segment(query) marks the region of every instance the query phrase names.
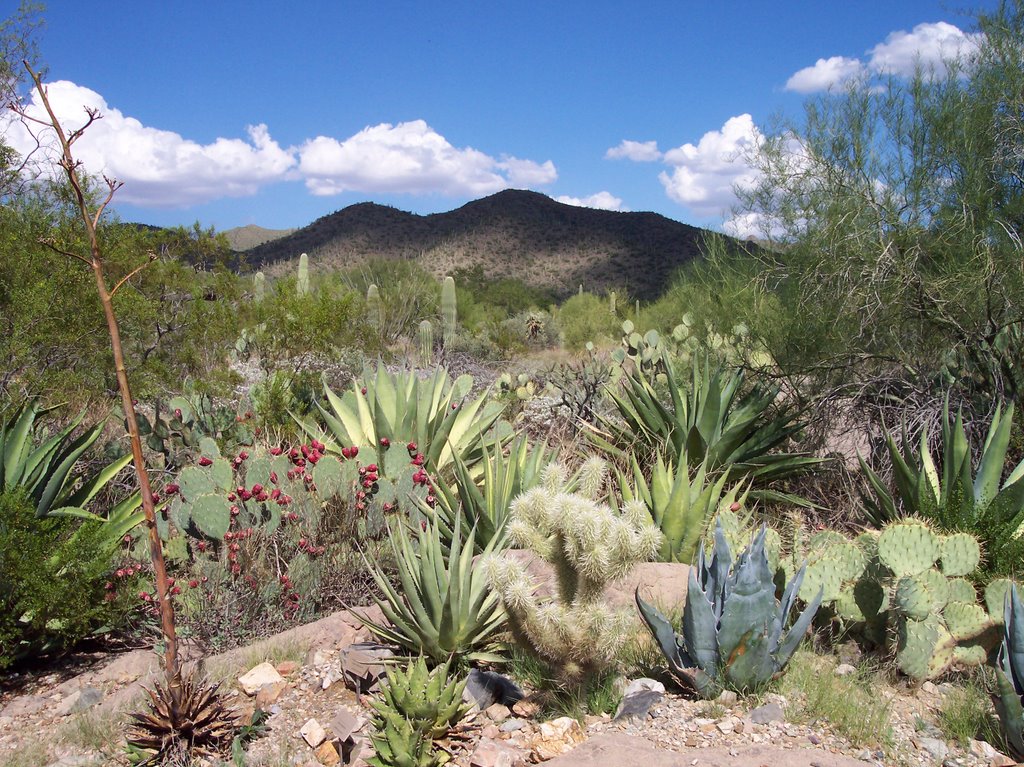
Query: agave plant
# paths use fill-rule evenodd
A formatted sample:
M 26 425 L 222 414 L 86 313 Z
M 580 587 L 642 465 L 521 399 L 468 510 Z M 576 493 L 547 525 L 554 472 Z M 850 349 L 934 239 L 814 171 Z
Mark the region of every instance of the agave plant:
M 1017 760 L 1024 759 L 1024 606 L 1014 585 L 1006 596 L 1004 611 L 1004 634 L 996 665 L 996 675 L 998 695 L 995 699 L 996 708 L 1007 743 Z
M 678 458 L 686 454 L 691 460 L 705 462 L 710 472 L 729 467 L 734 477 L 750 477 L 758 486 L 804 471 L 821 463 L 821 459 L 798 453 L 772 453 L 805 425 L 800 412 L 790 409 L 774 414 L 770 412 L 780 389 L 757 387 L 740 397 L 744 374 L 741 369 L 712 371 L 709 362 L 694 358 L 689 391 L 676 376 L 671 364 L 665 364 L 665 383 L 671 399 L 670 406 L 661 402 L 651 380 L 641 371 L 630 371 L 623 376 L 623 391 L 609 389 L 609 394 L 621 421 L 608 417 L 600 417 L 605 433 L 596 433 L 591 437 L 598 446 L 618 456 L 638 445 L 654 450 L 665 451 Z
M 386 671 L 388 684 L 381 687 L 380 697 L 372 705 L 378 716 L 386 722 L 398 717 L 410 722 L 416 730 L 433 740 L 444 737 L 470 708 L 462 698 L 467 679 L 456 680 L 450 679 L 450 664 L 446 662 L 429 671 L 425 659 L 421 656 L 407 665 L 404 670 L 392 665 Z
M 525 437 L 518 437 L 508 448 L 507 456 L 498 448 L 484 452 L 478 478 L 460 458 L 454 458 L 454 482 L 450 483 L 443 478 L 438 478 L 435 484 L 436 508 L 432 509 L 424 503 L 420 503 L 421 510 L 435 519 L 445 540 L 450 540 L 455 527 L 460 526 L 467 542 L 471 541 L 476 553 L 481 553 L 495 542 L 495 548 L 500 548 L 513 499 L 538 484 L 544 467 L 554 459 L 554 454 L 544 443 L 531 447 Z
M 716 526 L 714 553 L 709 563 L 701 544 L 696 567 L 691 569 L 683 615 L 682 634 L 677 634 L 668 619 L 659 611 L 636 594 L 636 600 L 640 613 L 669 663 L 672 674 L 703 698 L 714 698 L 725 688 L 740 692 L 756 690 L 781 674 L 803 638 L 820 605 L 821 592 L 812 600 L 789 629 L 785 631 L 803 579 L 804 567 L 788 583 L 781 602 L 776 597 L 773 576 L 765 549 L 766 527 L 761 530 L 733 566 L 731 552 L 720 523 Z
M 390 625 L 366 621 L 369 628 L 380 638 L 417 654 L 424 654 L 439 664 L 454 656 L 463 656 L 467 659 L 500 662 L 504 658 L 491 651 L 495 645 L 495 635 L 504 627 L 505 617 L 498 595 L 492 590 L 480 569 L 473 567 L 474 550 L 472 545 L 462 545 L 461 528 L 456 527 L 447 552 L 443 546 L 438 526 L 424 524 L 416 533 L 416 545 L 402 530 L 388 529 L 401 589 L 395 589 L 380 569 L 368 563 L 373 577 L 383 596 L 376 600 Z
M 218 684 L 203 684 L 197 672 L 182 675 L 179 689 L 160 684 L 146 691 L 150 697 L 151 711 L 147 713 L 133 713 L 130 717 L 134 720 L 127 736 L 127 742 L 139 765 L 161 764 L 178 755 L 179 751 L 186 749 L 209 755 L 223 754 L 229 747 L 238 724 L 235 716 L 217 693 Z
M 659 561 L 693 563 L 700 542 L 704 539 L 719 510 L 745 503 L 748 490 L 737 484 L 725 490 L 729 475 L 727 470 L 716 478 L 709 477 L 707 458 L 702 462 L 691 477 L 685 451 L 681 454 L 678 469 L 659 454 L 651 470 L 651 477 L 648 481 L 636 457 L 631 455 L 632 471 L 632 484 L 624 473 L 618 475 L 624 503 L 638 498 L 645 505 L 653 520 L 664 535 L 659 554 Z
M 74 475 L 73 471 L 78 461 L 97 440 L 102 432 L 103 424 L 98 424 L 75 437 L 74 433 L 84 418 L 84 411 L 62 429 L 40 442 L 36 440 L 37 418 L 55 408 L 41 408 L 32 400 L 23 405 L 0 429 L 0 493 L 16 486 L 22 487 L 35 506 L 37 516 L 44 517 L 58 510 L 80 509 L 89 503 L 104 486 L 131 461 L 131 455 L 124 455 L 91 476 Z
M 452 382 L 444 368 L 438 368 L 429 378 L 421 379 L 412 371 L 390 373 L 384 365 L 379 365 L 375 374 L 365 373 L 361 382 L 354 381 L 352 387 L 340 396 L 325 385 L 325 394 L 330 408 L 318 405 L 329 432 L 326 438 L 318 425 L 296 418 L 300 426 L 313 437 L 322 438 L 330 451 L 339 453 L 343 447 L 356 447 L 364 451 L 383 451 L 391 442 L 415 443 L 430 467 L 436 471 L 445 471 L 457 456 L 471 467 L 482 458 L 485 447 L 491 443 L 502 444 L 510 435 L 510 426 L 498 424 L 505 406 L 488 398 L 486 392 L 474 399 L 467 398 L 473 382 L 471 377 L 464 375 Z M 381 454 L 377 463 L 384 463 Z
M 886 434 L 887 453 L 892 465 L 895 493 L 890 492 L 880 476 L 861 459 L 860 463 L 872 490 L 864 499 L 869 518 L 878 526 L 903 516 L 917 516 L 930 520 L 946 531 L 964 530 L 979 535 L 992 559 L 990 565 L 1000 570 L 1001 552 L 1016 541 L 1024 530 L 1024 460 L 1019 463 L 1003 478 L 1013 419 L 1013 405 L 1009 404 L 1004 412 L 998 405 L 986 435 L 980 461 L 974 471 L 972 446 L 966 434 L 961 412 L 952 420 L 947 399 L 943 410 L 942 433 L 942 465 L 940 473 L 928 449 L 928 430 L 923 429 L 917 448 L 904 430 L 899 446 L 891 434 Z

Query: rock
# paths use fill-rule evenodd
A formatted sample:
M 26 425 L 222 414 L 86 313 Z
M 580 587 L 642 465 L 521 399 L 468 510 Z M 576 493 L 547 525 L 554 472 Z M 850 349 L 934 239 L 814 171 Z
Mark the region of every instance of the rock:
M 944 741 L 938 738 L 927 737 L 914 738 L 914 742 L 917 748 L 927 753 L 937 762 L 942 762 L 946 757 L 948 753 L 948 746 Z
M 548 763 L 547 767 L 620 767 L 634 765 L 649 767 L 742 767 L 864 767 L 864 763 L 851 757 L 834 754 L 819 748 L 795 749 L 783 749 L 775 746 L 759 745 L 749 747 L 717 748 L 698 748 L 673 752 L 659 749 L 645 739 L 616 732 L 596 734 L 570 753 L 557 757 Z
M 103 697 L 102 691 L 94 687 L 84 687 L 75 690 L 61 701 L 59 705 L 54 709 L 54 713 L 58 716 L 65 717 L 71 714 L 82 712 L 96 705 L 102 701 Z
M 305 741 L 310 747 L 315 749 L 323 743 L 327 736 L 326 732 L 316 719 L 310 719 L 304 724 L 300 730 L 300 734 Z
M 922 684 L 920 688 L 922 692 L 931 695 L 936 695 L 939 693 L 938 689 L 935 684 L 929 681 L 927 681 Z
M 652 707 L 663 699 L 663 692 L 652 690 L 641 690 L 623 698 L 615 712 L 614 721 L 620 721 L 630 719 L 643 719 L 647 717 Z
M 577 721 L 570 717 L 562 717 L 541 723 L 538 734 L 529 745 L 538 759 L 545 761 L 570 751 L 584 741 L 585 737 L 581 727 Z
M 300 664 L 294 661 L 284 661 L 275 665 L 275 668 L 279 674 L 285 677 L 295 673 L 300 668 Z
M 985 741 L 975 740 L 971 740 L 969 750 L 972 755 L 980 759 L 990 760 L 998 754 L 997 750 L 990 744 Z
M 666 607 L 682 606 L 685 601 L 690 565 L 671 563 L 640 563 L 633 568 L 627 576 L 609 585 L 605 592 L 605 600 L 610 606 L 628 609 L 632 616 L 636 614 L 635 593 L 639 587 L 641 595 L 646 601 Z M 547 562 L 530 551 L 512 550 L 505 555 L 524 564 L 529 576 L 538 584 L 537 595 L 541 597 L 551 596 L 556 588 L 553 570 Z
M 393 651 L 386 646 L 371 642 L 354 643 L 342 649 L 340 655 L 341 669 L 345 685 L 359 694 L 363 694 L 373 691 L 377 687 L 379 679 L 385 675 L 385 665 L 381 662 L 395 656 Z
M 501 703 L 494 703 L 484 711 L 485 715 L 493 721 L 500 722 L 511 716 L 511 711 L 508 706 Z
M 473 704 L 480 710 L 485 710 L 495 704 L 501 704 L 507 707 L 514 707 L 524 696 L 522 691 L 513 681 L 502 675 L 492 671 L 472 669 L 469 673 L 463 695 L 463 699 L 467 702 Z
M 315 750 L 315 755 L 319 763 L 328 767 L 332 767 L 341 763 L 341 757 L 334 745 L 331 741 L 325 741 Z
M 776 703 L 768 703 L 750 711 L 749 718 L 753 724 L 766 724 L 772 722 L 779 722 L 784 721 L 785 716 L 782 707 Z
M 630 681 L 623 690 L 623 697 L 627 697 L 636 693 L 643 691 L 654 691 L 664 693 L 665 689 L 664 684 L 659 681 L 648 678 L 639 678 Z
M 255 696 L 264 685 L 279 683 L 284 681 L 284 680 L 273 665 L 268 662 L 264 662 L 251 669 L 245 674 L 239 677 L 238 681 L 243 691 L 250 696 Z
M 102 762 L 102 757 L 97 756 L 77 755 L 67 755 L 47 765 L 47 767 L 99 767 Z
M 470 758 L 469 767 L 521 767 L 527 764 L 526 754 L 521 750 L 495 740 L 486 738 L 479 741 Z
M 288 683 L 283 680 L 281 681 L 263 685 L 256 694 L 256 704 L 258 708 L 266 710 L 277 701 L 280 696 L 288 687 Z
M 730 707 L 736 704 L 738 700 L 738 695 L 734 691 L 728 690 L 723 690 L 715 701 L 726 707 Z
M 513 713 L 520 717 L 527 719 L 531 718 L 537 714 L 541 707 L 535 701 L 524 698 L 511 706 Z
M 509 733 L 517 731 L 527 726 L 527 721 L 523 719 L 513 718 L 504 722 L 499 726 L 499 730 L 504 733 Z
M 367 720 L 363 717 L 354 714 L 345 708 L 340 708 L 329 724 L 329 728 L 334 738 L 340 741 L 346 741 L 354 734 L 360 730 L 365 725 Z
M 41 696 L 33 695 L 25 695 L 16 698 L 9 702 L 0 713 L 0 715 L 12 718 L 31 715 L 49 707 L 52 703 L 48 699 Z
M 491 723 L 484 726 L 480 731 L 480 738 L 487 739 L 495 740 L 500 738 L 500 731 L 496 725 Z
M 841 663 L 836 667 L 834 671 L 835 675 L 840 676 L 846 676 L 851 675 L 856 673 L 856 669 L 853 665 L 846 663 Z
M 719 731 L 724 734 L 729 734 L 733 733 L 736 727 L 736 719 L 731 717 L 718 722 L 716 726 Z

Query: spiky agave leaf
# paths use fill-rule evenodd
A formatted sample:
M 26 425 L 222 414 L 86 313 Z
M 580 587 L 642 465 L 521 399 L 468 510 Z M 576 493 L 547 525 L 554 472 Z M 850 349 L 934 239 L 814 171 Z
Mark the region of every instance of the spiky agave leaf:
M 218 695 L 219 684 L 207 684 L 195 671 L 182 676 L 176 695 L 172 686 L 158 682 L 152 689 L 147 688 L 150 710 L 131 714 L 133 722 L 127 736 L 127 744 L 150 755 L 141 764 L 157 764 L 170 754 L 183 750 L 211 755 L 227 752 L 238 726 L 235 714 L 225 707 L 223 699 Z

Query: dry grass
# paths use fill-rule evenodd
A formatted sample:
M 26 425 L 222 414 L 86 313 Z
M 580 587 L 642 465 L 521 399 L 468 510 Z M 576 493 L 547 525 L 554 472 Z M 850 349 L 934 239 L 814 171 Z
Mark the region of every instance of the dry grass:
M 894 743 L 890 719 L 890 703 L 882 691 L 889 685 L 884 676 L 875 667 L 863 665 L 853 674 L 839 677 L 834 672 L 837 662 L 833 656 L 821 656 L 807 649 L 796 653 L 780 683 L 780 690 L 791 702 L 786 715 L 796 721 L 822 720 L 829 723 L 835 732 L 848 739 L 854 746 L 880 748 L 889 751 Z

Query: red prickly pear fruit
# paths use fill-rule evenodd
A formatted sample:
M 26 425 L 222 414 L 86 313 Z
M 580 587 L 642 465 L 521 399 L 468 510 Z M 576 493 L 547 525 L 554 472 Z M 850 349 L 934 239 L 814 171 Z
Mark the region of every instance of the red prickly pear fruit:
M 419 466 L 423 466 L 425 459 L 422 454 L 417 454 L 412 461 L 412 465 Z
M 199 466 L 206 467 L 212 465 L 213 461 L 209 458 L 205 456 L 199 457 L 198 464 Z
M 167 581 L 168 585 L 173 587 L 174 586 L 176 582 L 175 578 L 172 577 L 167 579 Z
M 455 411 L 458 407 L 458 403 L 454 402 L 451 405 L 451 409 Z
M 248 452 L 244 451 L 243 451 L 239 453 L 238 458 L 239 458 L 243 461 L 247 460 L 249 456 Z
M 408 452 L 412 454 L 416 452 L 418 448 L 417 443 L 413 442 L 409 442 L 406 447 L 407 447 Z
M 236 564 L 232 564 L 231 569 L 232 574 L 237 575 L 241 572 L 241 568 L 239 564 L 235 563 Z
M 252 486 L 251 492 L 255 495 L 259 495 L 263 490 L 263 486 L 259 483 L 257 483 Z
M 280 447 L 274 447 L 269 450 L 270 454 L 274 456 L 278 456 L 283 453 L 283 449 Z
M 381 446 L 386 448 L 390 446 L 390 441 L 387 437 L 384 437 L 380 438 L 380 444 Z
M 307 539 L 305 538 L 300 538 L 298 542 L 298 545 L 303 548 L 307 545 Z
M 182 412 L 180 408 L 176 408 L 174 411 L 174 415 L 176 419 L 181 420 L 182 418 Z
M 188 584 L 190 588 L 194 589 L 198 587 L 200 585 L 198 580 L 196 579 L 190 579 L 189 584 Z
M 278 488 L 274 488 L 271 492 L 269 498 L 276 501 L 280 498 L 281 494 L 281 490 Z
M 359 448 L 356 446 L 352 446 L 350 450 L 351 455 L 351 459 L 357 457 L 359 452 Z
M 228 493 L 227 498 L 229 502 L 233 502 L 238 499 L 237 498 L 236 494 L 234 493 Z
M 165 485 L 163 489 L 165 495 L 172 495 L 176 494 L 179 490 L 179 485 L 172 483 L 168 483 L 170 484 Z
M 378 468 L 377 464 L 373 463 L 370 463 L 366 468 L 368 473 L 369 472 L 374 473 L 378 472 Z
M 239 507 L 236 505 L 232 505 L 230 508 L 230 514 L 233 516 L 237 516 L 240 512 Z
M 251 419 L 255 416 L 254 415 L 252 411 L 246 411 L 245 416 L 246 420 Z
M 361 390 L 361 394 L 366 395 L 367 393 L 367 387 L 363 386 L 365 387 L 361 387 L 360 392 Z
M 277 484 L 278 482 L 278 476 L 276 472 L 271 472 L 270 476 L 269 477 L 271 483 L 273 484 Z

